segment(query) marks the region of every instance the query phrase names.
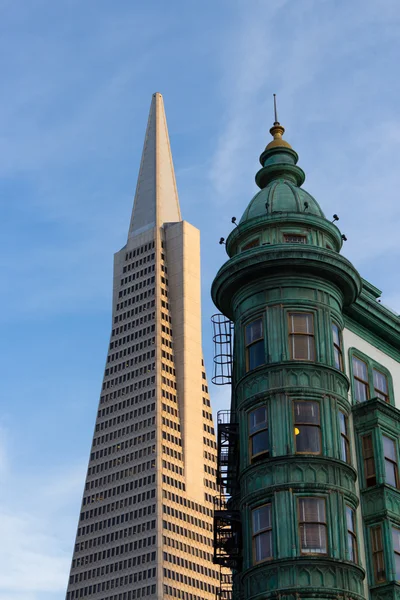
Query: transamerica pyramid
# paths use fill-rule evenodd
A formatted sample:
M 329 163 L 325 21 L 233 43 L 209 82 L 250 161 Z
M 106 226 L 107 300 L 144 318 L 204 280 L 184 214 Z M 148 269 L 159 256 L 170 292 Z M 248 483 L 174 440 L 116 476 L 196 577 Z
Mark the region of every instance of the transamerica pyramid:
M 206 376 L 202 354 L 200 287 L 200 246 L 199 231 L 181 218 L 178 196 L 162 96 L 157 92 L 152 99 L 128 237 L 126 246 L 115 254 L 111 335 L 79 521 L 66 600 L 133 600 L 139 598 L 180 598 L 186 600 L 214 599 L 219 589 L 220 571 L 212 562 L 213 546 L 212 515 L 215 494 L 216 444 Z

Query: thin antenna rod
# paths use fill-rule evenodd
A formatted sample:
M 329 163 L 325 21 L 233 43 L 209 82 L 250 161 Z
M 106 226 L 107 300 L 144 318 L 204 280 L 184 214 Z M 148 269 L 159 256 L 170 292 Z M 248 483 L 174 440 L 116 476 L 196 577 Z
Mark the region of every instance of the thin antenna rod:
M 276 95 L 275 92 L 273 95 L 274 99 L 274 109 L 275 123 L 278 123 L 277 109 L 276 102 Z

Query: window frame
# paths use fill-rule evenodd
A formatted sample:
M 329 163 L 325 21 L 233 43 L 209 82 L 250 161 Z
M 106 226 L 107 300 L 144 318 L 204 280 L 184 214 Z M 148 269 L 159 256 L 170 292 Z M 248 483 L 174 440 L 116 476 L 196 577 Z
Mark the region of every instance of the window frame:
M 371 431 L 360 435 L 361 453 L 363 473 L 363 478 L 364 488 L 368 488 L 373 487 L 377 485 L 377 470 L 376 451 L 373 432 Z M 372 438 L 371 439 L 372 455 L 366 457 L 364 450 L 364 444 L 363 440 L 368 437 Z M 374 471 L 373 476 L 371 476 L 367 479 L 366 461 L 372 458 L 373 462 Z M 370 485 L 368 485 L 368 479 L 371 479 L 373 477 L 376 481 Z
M 349 561 L 359 565 L 358 537 L 357 534 L 357 515 L 356 511 L 353 507 L 348 504 L 345 505 L 346 511 L 345 516 L 347 535 L 347 550 L 349 558 Z M 351 511 L 352 517 L 352 524 L 353 528 L 352 530 L 348 528 L 347 511 Z M 351 550 L 354 556 L 354 560 L 351 560 L 350 555 L 349 541 L 351 538 Z
M 317 362 L 317 346 L 316 323 L 317 321 L 316 316 L 316 312 L 313 310 L 307 310 L 289 309 L 286 311 L 287 317 L 287 338 L 288 342 L 289 356 L 290 360 L 298 361 L 311 362 Z M 312 338 L 313 342 L 313 358 L 295 358 L 293 355 L 292 342 L 292 338 L 296 338 L 294 337 L 299 336 L 308 338 Z M 312 317 L 312 334 L 307 333 L 291 332 L 291 315 L 308 315 Z
M 331 325 L 332 344 L 333 350 L 333 362 L 335 367 L 343 373 L 345 372 L 344 363 L 344 353 L 343 340 L 342 329 L 336 321 L 332 320 Z M 333 327 L 336 327 L 338 332 L 339 346 L 335 343 L 335 338 L 333 332 Z M 335 363 L 335 350 L 337 350 L 340 358 L 339 359 L 340 367 L 338 368 Z
M 352 347 L 348 349 L 348 351 L 350 378 L 352 397 L 353 404 L 358 404 L 362 402 L 356 401 L 355 396 L 354 374 L 353 365 L 353 356 L 364 362 L 367 366 L 368 382 L 368 394 L 369 396 L 366 402 L 376 399 L 378 399 L 395 407 L 395 400 L 392 376 L 389 370 L 383 365 L 377 362 L 356 348 Z M 387 383 L 387 400 L 384 400 L 376 395 L 373 377 L 373 372 L 374 370 L 385 376 Z M 382 391 L 378 390 L 381 395 L 385 395 Z
M 248 444 L 250 464 L 256 461 L 263 456 L 270 456 L 271 448 L 270 440 L 269 435 L 270 435 L 269 426 L 269 419 L 268 410 L 266 405 L 261 405 L 251 410 L 248 414 Z M 250 424 L 250 418 L 251 414 L 255 412 L 261 408 L 264 408 L 266 415 L 266 426 L 259 429 L 251 433 Z M 253 437 L 263 431 L 267 431 L 268 439 L 268 449 L 255 454 L 252 453 L 252 441 Z
M 329 533 L 328 514 L 327 497 L 322 495 L 312 495 L 306 494 L 297 496 L 297 529 L 298 533 L 300 556 L 330 556 L 329 547 Z M 315 525 L 322 525 L 325 529 L 326 553 L 318 552 L 311 552 L 303 551 L 302 547 L 301 536 L 301 526 L 306 524 Z M 324 501 L 325 513 L 325 521 L 302 521 L 301 519 L 300 502 L 307 499 L 315 499 Z
M 365 401 L 356 399 L 355 394 L 356 384 L 355 386 L 355 381 L 357 381 L 363 385 L 366 392 L 366 398 L 365 402 L 371 399 L 370 388 L 368 363 L 364 360 L 360 358 L 356 355 L 353 355 L 351 359 L 352 372 L 352 376 L 354 391 L 354 399 L 356 403 L 360 403 Z M 354 360 L 358 360 L 360 362 L 365 365 L 366 371 L 366 375 L 367 379 L 365 380 L 355 374 L 354 367 Z
M 391 540 L 392 544 L 393 562 L 393 571 L 395 575 L 395 581 L 396 581 L 400 582 L 400 572 L 398 580 L 396 576 L 397 575 L 396 562 L 396 556 L 398 556 L 400 562 L 400 547 L 399 550 L 395 549 L 393 538 L 393 534 L 394 530 L 398 532 L 400 537 L 400 525 L 392 523 L 390 523 L 391 527 Z
M 258 564 L 272 560 L 274 558 L 273 545 L 273 523 L 272 502 L 268 501 L 264 503 L 251 509 L 251 518 L 252 548 L 252 552 L 253 564 Z M 256 560 L 256 539 L 258 536 L 270 532 L 271 550 L 271 557 L 265 558 L 260 560 Z M 255 534 L 254 529 L 253 513 L 265 507 L 269 507 L 270 513 L 270 527 L 258 530 Z
M 302 245 L 306 245 L 308 240 L 308 236 L 307 235 L 303 233 L 291 232 L 283 232 L 283 243 L 288 244 Z M 289 241 L 285 238 L 292 237 L 302 238 L 303 241 L 293 242 L 294 241 Z
M 297 455 L 313 455 L 317 456 L 322 454 L 322 438 L 321 415 L 321 403 L 314 399 L 299 399 L 293 398 L 292 401 L 293 423 L 293 430 L 294 452 Z M 296 445 L 296 436 L 299 435 L 295 432 L 297 425 L 303 426 L 316 427 L 319 432 L 319 444 L 320 450 L 317 452 L 313 452 L 309 451 L 305 452 L 297 451 Z M 296 421 L 295 404 L 298 403 L 310 403 L 317 404 L 318 408 L 319 424 L 316 424 L 304 422 L 300 422 Z
M 381 523 L 373 524 L 369 529 L 369 533 L 371 552 L 371 557 L 372 567 L 374 578 L 374 582 L 377 584 L 385 583 L 387 580 L 387 571 L 385 558 L 384 545 L 384 537 Z M 378 574 L 376 556 L 381 554 L 384 571 L 384 578 L 378 578 Z M 380 548 L 374 550 L 374 532 L 379 531 L 380 541 Z
M 339 407 L 338 416 L 339 423 L 340 443 L 340 457 L 342 461 L 350 465 L 352 464 L 351 448 L 349 430 L 349 418 L 347 414 Z M 342 430 L 340 415 L 343 415 L 344 419 L 345 429 L 344 433 Z M 342 456 L 343 442 L 346 449 L 347 458 Z
M 400 489 L 399 467 L 398 448 L 398 444 L 397 440 L 393 438 L 389 435 L 387 435 L 385 431 L 381 431 L 382 454 L 383 460 L 384 473 L 385 485 L 388 485 L 396 489 Z M 389 457 L 387 457 L 385 453 L 384 438 L 388 439 L 393 443 L 396 460 L 394 460 Z M 387 460 L 391 465 L 394 465 L 395 483 L 394 487 L 391 483 L 388 483 L 386 475 L 386 464 Z
M 243 327 L 243 336 L 245 351 L 245 361 L 246 373 L 254 370 L 266 363 L 266 357 L 265 334 L 265 330 L 264 319 L 263 315 L 259 315 L 256 317 L 254 317 L 247 321 L 246 322 Z M 249 361 L 249 351 L 250 347 L 261 342 L 262 342 L 263 351 L 264 355 L 264 360 L 261 364 L 254 368 L 250 368 Z M 258 321 L 261 321 L 261 326 L 262 332 L 261 337 L 254 340 L 247 345 L 246 334 L 247 327 Z

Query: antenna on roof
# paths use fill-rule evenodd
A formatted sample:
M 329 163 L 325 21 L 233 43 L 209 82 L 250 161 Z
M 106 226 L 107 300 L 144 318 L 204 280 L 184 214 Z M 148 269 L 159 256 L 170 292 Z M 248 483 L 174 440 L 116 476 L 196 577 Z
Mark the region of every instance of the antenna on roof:
M 277 113 L 276 96 L 275 92 L 273 95 L 274 101 L 274 111 L 275 123 L 279 123 Z

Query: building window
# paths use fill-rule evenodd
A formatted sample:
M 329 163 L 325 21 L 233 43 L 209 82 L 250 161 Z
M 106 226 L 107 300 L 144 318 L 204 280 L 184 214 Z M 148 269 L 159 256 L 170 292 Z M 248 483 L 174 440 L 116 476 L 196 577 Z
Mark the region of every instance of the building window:
M 397 462 L 397 450 L 395 441 L 385 436 L 382 436 L 383 444 L 385 467 L 385 479 L 386 483 L 399 489 L 398 465 Z
M 302 453 L 321 454 L 321 449 L 320 413 L 319 402 L 307 401 L 294 401 L 294 432 L 296 453 Z
M 373 371 L 373 375 L 374 395 L 382 400 L 389 402 L 388 384 L 387 377 L 383 373 L 378 370 L 374 368 Z
M 395 577 L 397 581 L 400 581 L 400 529 L 392 527 L 392 536 L 394 556 Z
M 371 528 L 371 536 L 372 558 L 374 573 L 375 582 L 378 583 L 384 582 L 386 579 L 386 574 L 385 570 L 384 557 L 382 537 L 382 530 L 380 525 Z
M 355 397 L 355 402 L 363 402 L 369 399 L 369 394 L 368 371 L 367 364 L 355 356 L 354 355 L 352 360 L 353 368 L 354 389 Z
M 346 512 L 347 534 L 347 539 L 349 559 L 352 562 L 357 563 L 358 561 L 357 536 L 356 538 L 356 522 L 355 511 L 350 507 L 346 505 Z
M 269 454 L 269 438 L 267 416 L 267 411 L 266 407 L 260 407 L 249 413 L 249 430 L 250 452 L 251 459 L 253 459 L 261 455 Z
M 326 513 L 326 503 L 324 498 L 307 497 L 305 498 L 299 498 L 299 517 L 300 539 L 300 548 L 302 554 L 327 554 L 327 536 Z
M 246 358 L 246 365 L 247 371 L 251 370 L 265 363 L 265 356 L 263 332 L 263 323 L 262 318 L 260 318 L 246 325 L 245 330 Z
M 315 346 L 313 314 L 311 313 L 289 313 L 289 335 L 290 353 L 291 359 L 315 361 Z
M 366 487 L 371 487 L 376 485 L 376 473 L 374 453 L 372 434 L 369 434 L 362 437 L 362 450 L 364 469 L 364 475 Z
M 341 443 L 340 450 L 341 460 L 350 464 L 351 463 L 350 448 L 348 429 L 348 418 L 344 413 L 340 411 L 339 414 L 339 419 L 341 439 Z
M 343 371 L 343 360 L 342 341 L 341 332 L 338 326 L 334 323 L 332 323 L 333 344 L 334 350 L 334 361 L 335 367 L 341 371 Z
M 285 243 L 296 244 L 306 244 L 306 237 L 305 235 L 291 234 L 284 234 L 284 241 Z
M 253 556 L 256 563 L 266 560 L 272 559 L 272 534 L 271 511 L 271 504 L 266 504 L 252 511 L 253 537 Z
M 247 243 L 246 245 L 242 247 L 241 251 L 245 251 L 258 246 L 260 245 L 260 240 L 257 238 Z

